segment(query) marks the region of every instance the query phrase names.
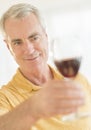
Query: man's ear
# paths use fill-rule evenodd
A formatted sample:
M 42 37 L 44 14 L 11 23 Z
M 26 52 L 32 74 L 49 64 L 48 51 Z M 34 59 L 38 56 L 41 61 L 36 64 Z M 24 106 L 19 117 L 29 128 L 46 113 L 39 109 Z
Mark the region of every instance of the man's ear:
M 8 41 L 6 40 L 4 40 L 5 43 L 8 49 L 11 54 L 12 56 L 13 54 L 9 45 Z
M 11 54 L 12 54 L 12 52 L 9 45 L 7 40 L 5 38 L 4 41 L 7 47 Z
M 5 38 L 4 41 L 8 49 L 10 50 L 8 43 L 8 42 Z

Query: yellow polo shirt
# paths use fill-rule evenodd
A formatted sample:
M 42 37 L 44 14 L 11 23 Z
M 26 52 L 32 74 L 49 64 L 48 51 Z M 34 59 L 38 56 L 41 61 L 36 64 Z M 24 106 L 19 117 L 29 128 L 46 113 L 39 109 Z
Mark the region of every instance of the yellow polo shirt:
M 31 96 L 40 89 L 41 89 L 41 85 L 40 87 L 33 84 L 29 81 L 20 73 L 19 68 L 16 73 L 10 82 L 6 85 L 1 88 L 0 93 L 0 115 L 4 115 L 2 114 L 6 113 L 11 110 L 19 104 Z M 68 122 L 63 122 L 59 119 L 61 119 L 61 115 L 53 117 L 46 119 L 42 119 L 36 122 L 36 124 L 29 130 L 91 130 L 91 117 L 75 120 Z M 91 112 L 91 87 L 85 78 L 80 74 L 74 79 L 78 81 L 85 87 L 83 87 L 83 91 L 85 92 L 86 97 L 86 101 L 85 106 L 81 107 L 79 110 L 79 112 Z M 54 76 L 54 79 L 60 79 L 60 81 L 63 77 L 57 72 L 51 68 Z

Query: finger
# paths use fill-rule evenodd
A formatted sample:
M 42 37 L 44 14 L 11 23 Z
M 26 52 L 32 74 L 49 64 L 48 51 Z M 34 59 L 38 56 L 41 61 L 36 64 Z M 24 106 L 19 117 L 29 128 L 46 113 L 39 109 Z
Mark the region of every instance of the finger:
M 51 108 L 52 107 L 53 107 L 57 109 L 60 108 L 60 109 L 63 108 L 72 108 L 79 107 L 83 105 L 84 105 L 84 100 L 75 100 L 71 99 L 73 100 L 60 100 L 62 101 L 58 100 L 54 100 L 50 101 Z
M 76 107 L 74 108 L 65 108 L 61 109 L 63 108 L 59 109 L 60 108 L 56 109 L 51 109 L 50 114 L 51 115 L 65 115 L 77 112 L 77 108 Z
M 74 99 L 78 99 L 86 97 L 85 96 L 83 91 L 79 91 L 67 90 L 60 91 L 62 90 L 58 91 L 56 91 L 54 95 L 54 97 L 62 99 L 72 99 L 73 98 Z

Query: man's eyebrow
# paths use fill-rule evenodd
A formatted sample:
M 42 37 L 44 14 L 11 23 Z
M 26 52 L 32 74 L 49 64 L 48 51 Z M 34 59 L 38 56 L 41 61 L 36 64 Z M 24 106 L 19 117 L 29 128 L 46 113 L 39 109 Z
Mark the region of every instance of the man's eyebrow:
M 11 40 L 12 44 L 14 42 L 21 41 L 21 39 L 15 39 Z
M 37 33 L 35 33 L 31 35 L 27 38 L 29 39 L 30 38 L 32 38 L 37 35 L 41 35 Z
M 29 38 L 27 39 L 32 38 L 37 35 L 41 35 L 37 33 L 35 33 L 33 34 L 27 37 Z M 12 39 L 11 42 L 14 43 L 12 42 L 22 41 L 22 39 Z

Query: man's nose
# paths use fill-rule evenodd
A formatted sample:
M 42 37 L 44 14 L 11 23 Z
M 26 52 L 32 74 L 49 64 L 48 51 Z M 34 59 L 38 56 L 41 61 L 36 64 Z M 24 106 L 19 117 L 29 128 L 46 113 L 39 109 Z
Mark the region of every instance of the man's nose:
M 33 43 L 28 40 L 26 40 L 25 39 L 23 48 L 25 52 L 31 52 L 31 54 L 34 50 L 34 46 Z

